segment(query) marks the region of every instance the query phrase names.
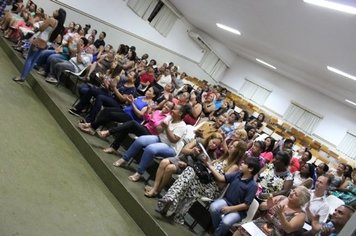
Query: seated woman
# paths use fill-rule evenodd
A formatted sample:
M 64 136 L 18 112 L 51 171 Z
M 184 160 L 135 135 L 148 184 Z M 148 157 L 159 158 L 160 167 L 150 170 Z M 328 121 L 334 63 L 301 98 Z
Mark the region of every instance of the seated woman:
M 330 194 L 335 196 L 344 201 L 346 205 L 350 205 L 351 206 L 354 208 L 356 208 L 356 169 L 354 169 L 351 174 L 352 178 L 350 179 L 346 179 L 342 185 L 338 188 L 333 191 L 330 191 Z
M 260 156 L 265 159 L 265 161 L 268 165 L 273 159 L 273 151 L 272 153 L 275 143 L 275 139 L 269 136 L 267 137 L 266 137 L 264 141 L 265 145 L 265 149 L 264 152 L 262 152 Z
M 261 157 L 261 153 L 263 153 L 265 149 L 265 143 L 262 141 L 255 141 L 252 146 L 252 147 L 247 150 L 245 154 L 246 154 L 247 157 L 253 157 L 258 159 L 260 164 L 261 170 L 266 164 L 265 158 Z
M 293 183 L 293 176 L 288 169 L 290 159 L 288 153 L 284 152 L 278 152 L 274 158 L 272 164 L 266 165 L 266 167 L 259 175 L 257 181 L 259 185 L 259 189 L 256 195 L 260 201 L 264 201 L 271 197 L 279 195 L 287 195 L 292 187 Z
M 94 122 L 90 123 L 79 123 L 79 129 L 89 134 L 93 135 L 96 133 L 96 129 L 103 125 L 105 125 L 111 122 L 125 122 L 133 120 L 140 124 L 143 120 L 143 117 L 146 112 L 148 108 L 154 106 L 154 98 L 158 92 L 156 88 L 152 87 L 146 91 L 145 96 L 137 97 L 136 99 L 131 95 L 127 96 L 128 103 L 131 105 L 126 106 L 122 109 L 121 107 L 114 107 L 104 108 L 100 114 Z
M 310 194 L 307 188 L 303 186 L 299 186 L 291 191 L 288 197 L 281 195 L 276 196 L 267 200 L 267 202 L 261 203 L 260 210 L 263 210 L 267 211 L 265 216 L 260 217 L 253 221 L 255 225 L 263 231 L 267 235 L 299 235 L 303 232 L 303 227 L 306 215 L 302 208 L 310 199 Z M 235 236 L 242 235 L 244 236 L 251 235 L 244 229 L 244 225 L 240 225 L 234 235 Z
M 225 138 L 226 143 L 228 144 L 233 141 L 237 141 L 241 140 L 242 141 L 246 141 L 247 139 L 247 134 L 246 130 L 242 129 L 236 129 L 234 132 Z
M 201 155 L 205 155 L 202 151 L 199 145 L 201 141 L 208 154 L 211 159 L 215 160 L 215 150 L 220 146 L 223 141 L 223 136 L 218 133 L 214 133 L 209 137 L 205 140 L 195 139 L 191 142 L 184 146 L 179 157 L 174 157 L 163 159 L 160 163 L 158 169 L 156 173 L 155 181 L 153 187 L 149 186 L 146 186 L 144 195 L 147 197 L 153 197 L 157 196 L 170 180 L 173 174 L 176 173 L 180 174 L 187 166 L 193 164 L 194 160 L 199 159 Z
M 101 88 L 85 84 L 80 85 L 79 89 L 80 97 L 79 103 L 72 109 L 69 112 L 72 114 L 81 114 L 82 110 L 90 105 L 90 101 L 92 97 L 95 97 L 95 102 L 91 109 L 89 113 L 85 118 L 85 122 L 89 123 L 93 122 L 103 106 L 106 107 L 119 107 L 127 102 L 128 102 L 127 97 L 129 95 L 135 95 L 136 91 L 134 84 L 135 76 L 135 72 L 130 72 L 127 77 L 123 76 L 119 76 L 121 72 L 121 67 L 117 66 L 119 69 L 114 73 L 115 78 L 106 80 L 108 82 L 104 84 L 104 88 Z M 120 77 L 119 82 L 117 77 Z
M 217 117 L 224 114 L 228 112 L 229 108 L 229 101 L 225 100 L 222 104 L 222 106 L 220 108 L 209 114 L 209 120 L 214 121 L 215 121 Z
M 153 67 L 149 66 L 148 66 L 146 70 L 142 73 L 139 74 L 139 81 L 138 79 L 139 85 L 138 83 L 137 89 L 138 93 L 144 93 L 147 89 L 155 80 L 154 70 Z
M 95 76 L 96 73 L 104 73 L 109 69 L 110 69 L 112 64 L 114 60 L 115 53 L 113 49 L 111 49 L 105 54 L 106 55 L 101 57 L 95 62 L 94 62 L 90 65 L 84 78 L 89 81 L 92 74 L 93 72 Z
M 238 120 L 239 116 L 237 113 L 233 112 L 234 113 L 229 114 L 229 116 L 228 116 L 225 124 L 220 127 L 220 131 L 226 135 L 227 136 L 231 135 L 234 131 L 236 127 L 235 128 L 234 123 Z
M 168 101 L 172 101 L 173 99 L 173 92 L 175 89 L 174 85 L 171 83 L 167 84 L 166 84 L 162 92 L 161 90 L 159 94 L 157 97 L 156 101 L 158 104 L 158 109 L 161 109 L 167 100 Z
M 245 128 L 246 123 L 248 118 L 249 118 L 249 113 L 245 110 L 241 110 L 238 115 L 239 115 L 237 120 L 234 124 L 234 125 L 236 129 Z
M 293 186 L 294 187 L 300 186 L 304 186 L 308 188 L 309 189 L 313 186 L 313 182 L 314 182 L 313 178 L 315 174 L 315 170 L 313 165 L 309 163 L 305 163 L 301 168 L 301 170 L 294 173 Z
M 196 124 L 202 113 L 202 107 L 201 102 L 198 96 L 196 91 L 192 91 L 190 95 L 189 104 L 191 105 L 192 109 L 191 114 L 187 114 L 184 118 L 185 123 L 193 126 Z
M 169 116 L 174 106 L 172 102 L 167 101 L 164 106 L 162 110 L 156 110 L 152 113 L 152 107 L 148 107 L 148 108 L 143 118 L 146 123 L 142 125 L 133 120 L 125 122 L 119 125 L 108 130 L 98 131 L 98 135 L 103 138 L 105 138 L 112 135 L 116 138 L 109 148 L 105 148 L 103 152 L 109 153 L 113 153 L 120 147 L 122 142 L 127 138 L 129 133 L 134 134 L 137 136 L 148 135 L 158 135 L 157 127 L 163 120 Z
M 147 167 L 152 163 L 155 156 L 166 157 L 171 157 L 177 155 L 183 146 L 183 139 L 187 132 L 186 124 L 182 120 L 191 107 L 187 105 L 182 106 L 178 105 L 175 105 L 172 111 L 172 115 L 171 119 L 165 121 L 160 124 L 158 128 L 159 135 L 147 135 L 141 136 L 134 141 L 134 142 L 125 153 L 122 158 L 117 161 L 113 163 L 114 166 L 119 167 L 124 165 L 131 159 L 137 155 L 140 150 L 144 149 L 139 165 L 137 172 L 133 175 L 129 176 L 129 180 L 136 182 L 140 180 L 143 174 Z
M 157 211 L 163 215 L 170 216 L 174 214 L 174 221 L 179 224 L 184 224 L 184 217 L 193 203 L 203 196 L 213 199 L 217 198 L 221 193 L 222 186 L 215 181 L 214 180 L 208 183 L 202 183 L 198 176 L 192 167 L 188 166 L 170 188 L 168 191 L 158 202 L 156 211 Z M 212 166 L 219 174 L 229 174 L 237 171 L 246 150 L 246 143 L 241 141 L 230 143 L 227 154 L 212 162 Z
M 343 163 L 339 163 L 338 167 L 337 167 L 336 171 L 329 171 L 328 174 L 332 178 L 330 186 L 329 185 L 330 190 L 334 190 L 341 186 L 345 179 L 344 173 L 345 171 L 346 165 Z
M 215 111 L 215 106 L 214 102 L 215 94 L 209 92 L 204 95 L 202 95 L 202 99 L 203 113 L 205 117 L 209 117 L 210 113 L 211 113 Z

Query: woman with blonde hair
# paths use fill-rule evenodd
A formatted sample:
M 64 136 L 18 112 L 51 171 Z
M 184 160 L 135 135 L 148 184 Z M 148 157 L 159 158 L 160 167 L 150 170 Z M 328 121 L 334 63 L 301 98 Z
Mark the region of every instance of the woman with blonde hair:
M 310 194 L 307 188 L 303 186 L 299 186 L 291 191 L 288 197 L 281 195 L 276 196 L 267 200 L 267 202 L 261 203 L 259 210 L 266 211 L 265 216 L 260 217 L 253 221 L 255 225 L 263 231 L 267 235 L 277 235 L 275 236 L 284 235 L 299 235 L 303 229 L 303 227 L 306 215 L 302 208 L 306 203 L 310 201 Z M 243 235 L 245 236 L 250 235 L 244 228 L 244 225 L 238 227 L 238 230 L 234 234 L 234 236 Z
M 211 178 L 211 181 L 206 181 L 200 177 L 198 175 L 194 168 L 188 166 L 170 188 L 168 191 L 158 202 L 156 211 L 168 217 L 174 214 L 174 221 L 180 224 L 184 224 L 184 217 L 193 203 L 203 196 L 213 199 L 217 198 L 221 193 L 222 186 Z M 218 173 L 223 174 L 231 173 L 239 170 L 239 164 L 241 161 L 247 148 L 246 142 L 240 141 L 235 141 L 229 145 L 228 152 L 220 158 L 212 162 L 212 166 Z
M 173 157 L 164 159 L 160 161 L 159 167 L 156 173 L 155 181 L 153 187 L 149 186 L 146 186 L 144 195 L 147 197 L 154 197 L 161 192 L 161 191 L 167 184 L 171 178 L 174 173 L 180 174 L 188 165 L 192 165 L 195 159 L 199 159 L 203 155 L 205 155 L 200 146 L 200 140 L 203 146 L 211 159 L 215 159 L 215 150 L 220 146 L 223 141 L 223 136 L 219 133 L 214 133 L 204 140 L 196 139 L 184 146 L 179 157 Z

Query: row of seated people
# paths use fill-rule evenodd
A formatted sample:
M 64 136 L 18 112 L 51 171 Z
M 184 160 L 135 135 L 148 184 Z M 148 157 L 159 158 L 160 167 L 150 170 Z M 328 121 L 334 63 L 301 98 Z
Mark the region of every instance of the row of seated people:
M 171 101 L 165 101 L 162 110 L 154 110 L 150 106 L 143 115 L 147 123 L 143 125 L 136 121 L 121 121 L 121 112 L 115 117 L 112 109 L 105 108 L 93 123 L 79 123 L 80 130 L 94 135 L 99 126 L 111 121 L 118 121 L 123 123 L 111 129 L 97 132 L 99 137 L 104 138 L 113 135 L 115 140 L 110 147 L 103 150 L 112 154 L 118 149 L 129 133 L 133 133 L 139 136 L 118 161 L 112 164 L 118 167 L 124 166 L 133 157 L 144 148 L 137 172 L 128 178 L 133 181 L 139 181 L 144 172 L 153 161 L 155 156 L 167 157 L 160 162 L 157 172 L 154 185 L 145 187 L 144 194 L 148 197 L 156 197 L 171 179 L 172 174 L 177 173 L 181 174 L 165 196 L 161 198 L 158 204 L 158 211 L 168 216 L 174 215 L 175 222 L 183 223 L 185 215 L 192 204 L 202 196 L 207 196 L 213 199 L 219 195 L 221 188 L 217 182 L 222 181 L 222 175 L 216 174 L 217 183 L 211 179 L 202 181 L 194 168 L 196 162 L 205 156 L 199 143 L 203 145 L 210 157 L 215 160 L 209 168 L 225 173 L 234 173 L 239 170 L 244 162 L 251 159 L 257 160 L 258 169 L 263 168 L 257 179 L 260 191 L 254 192 L 253 196 L 262 201 L 267 200 L 272 196 L 287 195 L 292 188 L 304 185 L 310 188 L 316 184 L 314 173 L 318 173 L 321 180 L 326 180 L 317 198 L 321 198 L 325 193 L 330 178 L 322 175 L 326 167 L 320 166 L 320 171 L 314 171 L 313 165 L 307 162 L 311 157 L 311 153 L 306 150 L 298 160 L 299 165 L 290 166 L 292 139 L 288 139 L 275 145 L 275 141 L 272 137 L 268 137 L 263 141 L 254 141 L 255 135 L 255 127 L 246 125 L 242 128 L 234 123 L 240 118 L 240 114 L 232 113 L 214 117 L 215 122 L 203 124 L 197 131 L 197 137 L 205 137 L 205 139 L 194 139 L 183 147 L 179 156 L 176 155 L 180 149 L 184 135 L 184 120 L 186 116 L 187 104 L 191 107 L 185 95 Z M 229 221 L 224 228 L 223 236 L 231 225 L 244 217 L 244 211 L 240 216 Z M 320 217 L 321 221 L 325 221 L 328 211 L 324 205 L 324 210 L 314 209 L 314 213 L 327 212 Z M 188 100 L 196 100 L 197 91 L 190 91 L 193 98 Z M 289 170 L 293 168 L 298 170 L 293 176 Z M 228 132 L 225 126 L 237 127 Z M 106 121 L 102 122 L 100 116 L 109 117 Z M 167 118 L 171 110 L 171 118 Z M 215 224 L 218 231 L 220 226 Z M 232 195 L 238 198 L 236 194 Z
M 178 68 L 171 62 L 168 66 L 165 62 L 159 69 L 156 65 L 157 63 L 155 59 L 151 59 L 149 63 L 147 62 L 148 54 L 144 54 L 141 58 L 137 57 L 135 47 L 121 44 L 116 52 L 110 44 L 106 44 L 104 40 L 106 36 L 105 31 L 101 32 L 98 39 L 94 39 L 97 33 L 97 29 L 93 29 L 89 34 L 90 25 L 86 24 L 84 28 L 78 23 L 71 22 L 61 35 L 58 36 L 54 43 L 49 43 L 49 50 L 42 51 L 38 64 L 35 68 L 39 69 L 39 73 L 45 75 L 49 75 L 47 81 L 54 83 L 59 80 L 59 75 L 50 71 L 50 65 L 53 60 L 55 64 L 60 60 L 70 60 L 74 67 L 68 70 L 75 72 L 90 65 L 85 77 L 89 79 L 93 73 L 95 78 L 96 72 L 105 72 L 109 69 L 115 67 L 111 64 L 116 63 L 125 70 L 134 70 L 141 79 L 136 81 L 136 85 L 141 85 L 142 88 L 147 88 L 149 84 L 155 81 L 155 77 L 160 76 L 157 80 L 162 87 L 167 83 L 173 80 L 176 86 L 183 86 L 179 77 L 186 77 L 185 72 L 181 75 L 177 72 Z M 20 21 L 16 19 L 21 17 L 21 14 L 32 12 L 37 6 L 30 0 L 25 7 L 22 2 L 19 0 L 13 4 L 13 12 L 6 13 L 2 21 L 2 29 L 6 31 L 13 30 L 9 22 Z M 30 35 L 34 33 L 43 20 L 49 17 L 43 14 L 43 9 L 40 9 L 42 13 L 43 17 L 37 17 L 29 23 L 33 30 Z M 92 52 L 87 52 L 87 48 L 92 49 Z M 18 40 L 21 44 L 23 40 Z M 90 55 L 80 55 L 86 53 Z M 25 44 L 30 45 L 27 41 Z M 79 54 L 82 58 L 77 55 Z
M 176 223 L 184 223 L 184 217 L 193 203 L 203 196 L 216 200 L 228 182 L 230 184 L 223 197 L 212 204 L 210 208 L 216 235 L 226 235 L 232 225 L 244 218 L 251 203 L 255 197 L 261 202 L 261 210 L 270 209 L 272 204 L 277 206 L 266 214 L 277 216 L 269 225 L 273 232 L 291 233 L 300 231 L 306 217 L 313 225 L 312 230 L 325 230 L 319 226 L 326 220 L 328 206 L 323 198 L 330 182 L 336 182 L 335 190 L 348 189 L 352 194 L 355 187 L 355 175 L 337 178 L 344 175 L 350 167 L 341 164 L 332 178 L 322 174 L 326 167 L 316 168 L 315 175 L 307 160 L 311 159 L 311 153 L 305 150 L 301 158 L 292 158 L 291 146 L 296 139 L 288 139 L 276 142 L 271 136 L 259 141 L 257 133 L 263 125 L 265 115 L 261 114 L 256 118 L 250 119 L 247 111 L 234 112 L 234 106 L 218 88 L 208 86 L 194 90 L 189 86 L 183 86 L 178 90 L 174 78 L 183 77 L 172 64 L 155 67 L 147 62 L 148 54 L 138 60 L 134 46 L 129 49 L 124 45 L 119 47 L 128 54 L 115 53 L 108 47 L 104 47 L 96 62 L 92 60 L 98 49 L 94 44 L 90 45 L 86 37 L 64 35 L 65 44 L 74 42 L 73 50 L 76 56 L 72 57 L 68 61 L 60 59 L 50 60 L 52 56 L 60 53 L 55 52 L 38 63 L 49 76 L 48 82 L 57 82 L 61 77 L 64 70 L 79 71 L 87 67 L 86 82 L 79 86 L 80 99 L 78 104 L 69 110 L 72 115 L 84 116 L 79 125 L 80 130 L 93 135 L 97 133 L 99 137 L 104 138 L 113 135 L 115 139 L 111 146 L 103 151 L 110 153 L 115 153 L 129 133 L 135 133 L 138 137 L 125 152 L 119 160 L 113 163 L 117 167 L 122 167 L 143 149 L 137 172 L 128 177 L 133 182 L 139 181 L 156 156 L 164 158 L 159 165 L 153 186 L 145 186 L 143 193 L 148 197 L 156 197 L 168 183 L 173 173 L 180 173 L 179 177 L 163 196 L 157 201 L 157 211 L 166 216 L 173 216 Z M 210 120 L 202 124 L 196 131 L 194 138 L 186 138 L 189 131 L 187 124 L 194 125 L 202 118 Z M 121 124 L 107 130 L 97 131 L 100 126 L 105 126 L 114 121 Z M 333 230 L 338 233 L 341 229 L 340 223 L 332 219 L 334 226 Z M 353 214 L 352 208 L 344 207 L 345 215 Z M 143 71 L 152 73 L 143 81 Z M 304 186 L 316 189 L 310 193 Z M 96 77 L 95 81 L 90 79 L 93 73 Z M 305 212 L 301 207 L 307 203 Z M 297 172 L 291 174 L 293 167 Z M 212 174 L 207 174 L 208 167 Z M 97 67 L 103 69 L 96 72 Z M 245 233 L 243 229 L 237 232 Z M 356 203 L 351 199 L 350 204 Z

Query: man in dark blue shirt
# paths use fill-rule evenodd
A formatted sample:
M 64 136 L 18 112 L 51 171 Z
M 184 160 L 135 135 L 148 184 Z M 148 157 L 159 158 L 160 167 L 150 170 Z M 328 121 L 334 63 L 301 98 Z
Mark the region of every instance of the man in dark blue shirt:
M 251 157 L 253 158 L 247 158 L 240 166 L 240 170 L 234 173 L 223 175 L 216 171 L 208 164 L 209 168 L 216 180 L 230 184 L 226 191 L 223 198 L 217 200 L 212 203 L 209 210 L 212 218 L 213 225 L 215 229 L 214 235 L 226 235 L 233 224 L 238 222 L 245 218 L 250 205 L 254 199 L 257 189 L 257 185 L 253 178 L 253 176 L 259 172 L 260 168 L 259 162 L 257 158 Z

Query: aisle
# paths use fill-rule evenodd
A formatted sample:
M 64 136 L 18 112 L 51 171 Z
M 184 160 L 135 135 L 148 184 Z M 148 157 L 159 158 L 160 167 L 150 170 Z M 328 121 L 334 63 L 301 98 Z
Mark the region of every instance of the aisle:
M 0 235 L 4 236 L 9 235 L 52 235 L 142 235 L 144 234 L 105 186 L 63 131 L 27 83 L 22 85 L 14 83 L 10 78 L 18 73 L 14 66 L 0 47 L 0 136 Z

